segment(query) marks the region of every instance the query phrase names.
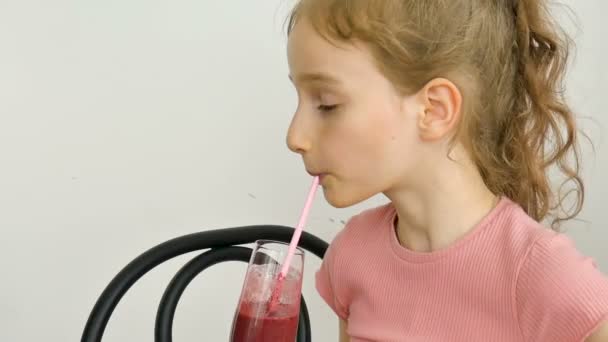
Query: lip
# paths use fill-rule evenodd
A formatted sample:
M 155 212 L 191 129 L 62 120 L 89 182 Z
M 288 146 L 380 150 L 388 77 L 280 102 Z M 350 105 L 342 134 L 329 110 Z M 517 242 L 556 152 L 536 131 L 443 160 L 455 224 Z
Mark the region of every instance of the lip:
M 308 170 L 306 171 L 313 177 L 319 176 L 319 181 L 321 181 L 325 178 L 325 174 L 320 172 L 316 172 Z

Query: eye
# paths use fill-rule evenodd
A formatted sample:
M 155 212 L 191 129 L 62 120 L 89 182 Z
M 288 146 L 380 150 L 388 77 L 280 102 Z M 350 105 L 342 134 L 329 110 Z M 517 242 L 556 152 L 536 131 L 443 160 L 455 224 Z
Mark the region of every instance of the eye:
M 336 104 L 332 105 L 319 105 L 318 108 L 320 111 L 325 112 L 330 112 L 336 109 L 338 105 Z

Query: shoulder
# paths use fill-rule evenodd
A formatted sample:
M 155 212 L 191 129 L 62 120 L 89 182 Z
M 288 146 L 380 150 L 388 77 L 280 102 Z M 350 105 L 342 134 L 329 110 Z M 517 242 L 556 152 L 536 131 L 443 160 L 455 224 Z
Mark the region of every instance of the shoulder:
M 355 261 L 364 255 L 360 250 L 368 250 L 367 247 L 360 244 L 369 244 L 369 237 L 374 234 L 374 228 L 384 220 L 390 215 L 390 204 L 365 210 L 357 215 L 353 216 L 346 224 L 344 228 L 337 234 L 330 244 L 325 254 L 320 268 L 316 273 L 316 286 L 317 290 L 321 296 L 330 307 L 340 318 L 345 319 L 348 317 L 348 312 L 351 296 L 351 287 L 348 280 L 350 279 L 349 274 Z
M 502 208 L 493 220 L 492 229 L 488 231 L 492 239 L 484 241 L 492 244 L 496 261 L 506 272 L 504 277 L 513 283 L 511 289 L 513 310 L 524 341 L 581 341 L 608 319 L 608 278 L 601 273 L 593 259 L 586 256 L 576 248 L 574 241 L 564 234 L 556 232 L 531 218 L 520 206 L 505 198 Z
M 393 207 L 391 203 L 364 210 L 358 214 L 349 219 L 344 228 L 338 232 L 330 244 L 324 257 L 323 263 L 327 265 L 331 270 L 338 269 L 349 269 L 345 266 L 351 265 L 354 261 L 363 256 L 360 251 L 365 250 L 368 254 L 374 247 L 374 241 L 376 241 L 382 236 L 381 232 L 390 221 L 394 214 Z
M 591 333 L 593 329 L 608 317 L 608 278 L 600 272 L 594 260 L 581 253 L 570 238 L 563 234 L 546 229 L 536 234 L 535 238 L 526 253 L 517 276 L 515 291 L 515 304 L 520 328 L 526 340 L 537 341 L 580 341 Z
M 378 236 L 379 230 L 391 223 L 391 218 L 394 218 L 395 212 L 393 205 L 388 203 L 383 205 L 363 210 L 349 219 L 342 230 L 338 232 L 330 244 L 328 251 L 333 250 L 343 250 L 346 246 L 355 247 L 361 243 L 369 242 L 373 237 Z
M 541 292 L 539 299 L 555 299 L 555 295 L 565 291 L 570 291 L 576 287 L 596 287 L 603 290 L 608 290 L 608 279 L 600 272 L 594 259 L 585 255 L 577 249 L 573 240 L 564 234 L 551 231 L 547 229 L 545 233 L 539 236 L 530 247 L 521 266 L 518 279 L 518 286 L 529 290 Z M 604 292 L 607 302 L 608 300 L 608 292 Z M 557 291 L 550 294 L 548 290 Z
M 529 258 L 536 259 L 539 252 L 546 248 L 551 249 L 550 245 L 552 241 L 562 243 L 569 242 L 566 237 L 551 230 L 528 215 L 521 206 L 505 197 L 501 202 L 501 207 L 497 215 L 493 218 L 492 228 L 489 234 L 493 237 L 490 242 L 499 254 L 508 259 L 508 263 L 511 267 L 511 272 L 519 273 L 523 267 L 530 267 Z

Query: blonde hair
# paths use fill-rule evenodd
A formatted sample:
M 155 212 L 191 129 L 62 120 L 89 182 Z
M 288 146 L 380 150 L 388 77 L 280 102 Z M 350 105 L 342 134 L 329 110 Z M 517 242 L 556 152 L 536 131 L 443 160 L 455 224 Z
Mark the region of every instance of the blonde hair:
M 547 1 L 540 0 L 299 0 L 288 18 L 288 35 L 300 18 L 305 17 L 321 35 L 330 41 L 362 42 L 370 49 L 381 72 L 403 93 L 414 93 L 435 77 L 445 77 L 455 83 L 463 95 L 463 115 L 454 138 L 464 144 L 488 187 L 493 193 L 506 196 L 518 203 L 530 216 L 539 221 L 551 215 L 554 230 L 558 228 L 561 221 L 575 217 L 580 212 L 584 198 L 584 188 L 580 173 L 580 164 L 575 117 L 564 98 L 563 81 L 572 42 L 551 16 Z M 548 171 L 554 168 L 563 176 L 563 182 L 556 190 L 552 187 Z M 570 193 L 576 194 L 573 205 L 567 210 L 564 205 Z M 566 184 L 571 186 L 569 191 L 564 191 Z

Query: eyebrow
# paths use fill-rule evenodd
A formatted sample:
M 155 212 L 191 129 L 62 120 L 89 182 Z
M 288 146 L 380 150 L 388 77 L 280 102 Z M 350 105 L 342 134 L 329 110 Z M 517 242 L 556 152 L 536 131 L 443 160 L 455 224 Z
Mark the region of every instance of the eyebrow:
M 295 77 L 289 74 L 289 79 L 293 82 L 307 83 L 311 83 L 320 82 L 332 84 L 339 84 L 343 83 L 336 78 L 329 74 L 322 72 L 311 72 L 307 73 L 296 74 Z

